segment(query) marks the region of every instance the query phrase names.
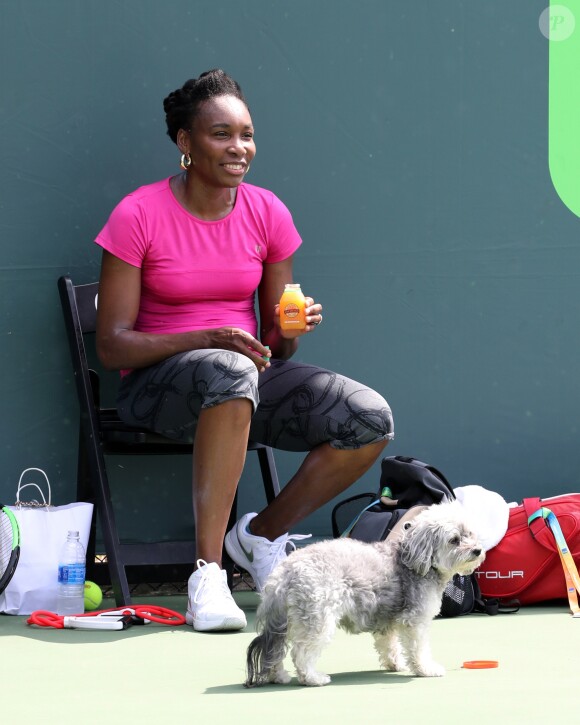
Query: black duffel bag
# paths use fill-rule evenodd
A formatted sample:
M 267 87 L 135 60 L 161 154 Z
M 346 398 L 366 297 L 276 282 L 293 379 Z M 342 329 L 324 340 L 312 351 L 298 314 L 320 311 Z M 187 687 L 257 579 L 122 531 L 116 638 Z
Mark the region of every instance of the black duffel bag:
M 450 501 L 456 498 L 453 489 L 443 474 L 434 467 L 412 457 L 393 456 L 384 458 L 381 463 L 380 489 L 378 493 L 365 493 L 356 495 L 337 504 L 332 511 L 332 531 L 335 538 L 346 536 L 370 543 L 386 539 L 396 524 L 404 517 L 412 516 L 414 508 Z M 469 576 L 455 575 L 446 587 L 442 600 L 441 617 L 450 617 L 477 612 L 492 614 L 498 613 L 499 607 L 497 600 L 483 600 L 476 577 L 473 573 Z

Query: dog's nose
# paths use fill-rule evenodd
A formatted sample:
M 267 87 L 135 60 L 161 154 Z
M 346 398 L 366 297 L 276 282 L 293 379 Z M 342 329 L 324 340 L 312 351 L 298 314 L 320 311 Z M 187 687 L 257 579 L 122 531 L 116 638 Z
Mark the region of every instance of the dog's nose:
M 477 558 L 478 557 L 482 554 L 482 549 L 480 548 L 474 548 L 472 551 L 473 556 Z

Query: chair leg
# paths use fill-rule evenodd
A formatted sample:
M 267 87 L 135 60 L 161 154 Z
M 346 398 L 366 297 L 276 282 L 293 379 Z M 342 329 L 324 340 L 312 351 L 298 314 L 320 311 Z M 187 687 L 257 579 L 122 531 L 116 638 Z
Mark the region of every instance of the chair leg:
M 131 604 L 131 597 L 125 567 L 120 552 L 120 543 L 112 505 L 110 491 L 104 458 L 100 443 L 89 431 L 85 430 L 83 444 L 90 474 L 91 484 L 97 504 L 97 510 L 101 527 L 111 582 L 117 607 Z
M 94 509 L 90 529 L 89 537 L 86 554 L 86 577 L 89 581 L 95 578 L 96 540 L 96 524 L 97 516 L 95 496 L 91 483 L 90 473 L 82 432 L 83 431 L 79 431 L 78 461 L 77 466 L 77 492 L 76 501 L 93 503 Z
M 280 492 L 280 487 L 273 452 L 270 447 L 257 448 L 258 457 L 264 486 L 267 502 L 270 503 Z

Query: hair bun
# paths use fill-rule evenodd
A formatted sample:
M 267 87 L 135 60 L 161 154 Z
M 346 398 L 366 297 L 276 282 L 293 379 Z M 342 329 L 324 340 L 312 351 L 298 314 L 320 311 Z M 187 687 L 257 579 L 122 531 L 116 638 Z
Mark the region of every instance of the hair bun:
M 182 95 L 182 91 L 183 90 L 179 89 L 172 92 L 164 99 L 163 103 L 163 107 L 166 113 L 168 113 L 172 110 L 177 107 L 183 102 Z
M 217 68 L 203 72 L 197 79 L 188 79 L 181 88 L 170 93 L 163 101 L 163 107 L 166 114 L 167 132 L 171 139 L 176 142 L 178 130 L 182 128 L 191 128 L 191 122 L 196 113 L 200 103 L 212 98 L 224 95 L 233 95 L 247 105 L 239 84 L 221 69 Z

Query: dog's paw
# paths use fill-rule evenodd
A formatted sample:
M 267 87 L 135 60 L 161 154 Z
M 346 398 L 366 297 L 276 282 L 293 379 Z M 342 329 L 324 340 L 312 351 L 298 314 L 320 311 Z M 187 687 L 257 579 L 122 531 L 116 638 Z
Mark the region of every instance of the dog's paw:
M 381 666 L 388 672 L 402 672 L 408 670 L 406 660 L 402 657 L 394 657 L 380 656 L 380 662 Z
M 280 669 L 273 673 L 272 674 L 270 680 L 272 683 L 279 684 L 289 684 L 292 678 L 288 671 L 284 669 Z
M 383 665 L 384 669 L 388 672 L 402 672 L 407 671 L 407 667 L 406 662 L 391 662 Z
M 445 675 L 445 668 L 441 665 L 434 661 L 432 662 L 423 663 L 414 669 L 414 674 L 418 676 L 425 677 L 441 677 Z
M 316 672 L 312 672 L 307 675 L 300 676 L 298 677 L 300 684 L 308 686 L 325 686 L 331 682 L 331 677 L 325 674 Z

